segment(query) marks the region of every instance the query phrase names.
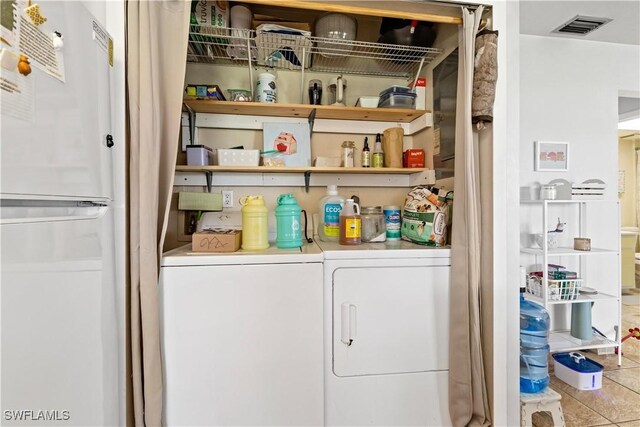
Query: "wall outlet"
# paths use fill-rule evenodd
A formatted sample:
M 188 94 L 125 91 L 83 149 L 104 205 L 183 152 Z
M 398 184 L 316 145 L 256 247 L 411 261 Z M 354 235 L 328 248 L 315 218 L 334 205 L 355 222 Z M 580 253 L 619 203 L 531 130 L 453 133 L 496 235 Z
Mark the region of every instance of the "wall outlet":
M 222 191 L 222 199 L 223 199 L 222 203 L 222 207 L 225 208 L 225 207 L 230 208 L 234 207 L 234 200 L 233 191 Z

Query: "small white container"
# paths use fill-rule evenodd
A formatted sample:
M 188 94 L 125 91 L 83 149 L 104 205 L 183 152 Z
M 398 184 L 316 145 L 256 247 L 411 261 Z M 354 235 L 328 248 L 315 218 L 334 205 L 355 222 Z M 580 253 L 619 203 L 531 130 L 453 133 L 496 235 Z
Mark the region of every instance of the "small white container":
M 378 108 L 378 104 L 380 97 L 378 96 L 361 96 L 360 98 L 359 96 L 357 103 L 356 102 L 356 107 L 370 108 Z
M 557 196 L 557 192 L 556 185 L 554 184 L 543 184 L 542 186 L 541 184 L 540 195 L 540 200 L 555 200 Z
M 272 74 L 266 73 L 259 74 L 256 90 L 256 98 L 257 102 L 272 103 L 277 103 L 277 92 L 276 77 Z
M 230 149 L 217 149 L 218 166 L 258 166 L 260 159 L 260 150 Z
M 554 375 L 559 379 L 579 390 L 596 390 L 602 388 L 602 376 L 603 366 L 596 362 L 583 356 L 582 354 L 575 352 L 569 353 L 559 353 L 553 354 L 554 364 Z

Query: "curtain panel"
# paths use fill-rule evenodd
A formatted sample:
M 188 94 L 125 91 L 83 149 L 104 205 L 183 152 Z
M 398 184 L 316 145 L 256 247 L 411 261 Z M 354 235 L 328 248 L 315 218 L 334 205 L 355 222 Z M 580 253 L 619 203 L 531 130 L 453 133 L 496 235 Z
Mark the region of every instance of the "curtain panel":
M 161 426 L 163 392 L 159 321 L 158 288 L 159 266 L 171 198 L 180 128 L 183 85 L 185 75 L 190 6 L 189 0 L 160 0 L 148 1 L 128 0 L 126 4 L 127 27 L 126 66 L 129 142 L 129 157 L 130 313 L 131 367 L 135 426 Z

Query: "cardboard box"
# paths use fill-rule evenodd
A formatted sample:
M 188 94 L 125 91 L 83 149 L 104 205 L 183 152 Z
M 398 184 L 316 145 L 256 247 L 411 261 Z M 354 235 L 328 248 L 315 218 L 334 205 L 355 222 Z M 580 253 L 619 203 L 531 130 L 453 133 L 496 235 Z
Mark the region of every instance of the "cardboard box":
M 425 154 L 424 150 L 420 149 L 409 149 L 404 152 L 403 167 L 408 168 L 425 168 Z
M 235 252 L 240 248 L 241 242 L 241 230 L 223 229 L 214 229 L 210 230 L 205 230 L 192 234 L 192 252 Z
M 280 21 L 276 20 L 258 20 L 254 19 L 252 24 L 254 29 L 261 25 L 266 24 L 275 24 L 302 31 L 311 31 L 311 26 L 309 23 L 305 22 Z
M 416 92 L 415 108 L 419 110 L 426 110 L 426 78 L 418 78 L 415 82 L 415 94 Z M 414 89 L 413 85 L 414 81 L 409 84 L 410 89 Z

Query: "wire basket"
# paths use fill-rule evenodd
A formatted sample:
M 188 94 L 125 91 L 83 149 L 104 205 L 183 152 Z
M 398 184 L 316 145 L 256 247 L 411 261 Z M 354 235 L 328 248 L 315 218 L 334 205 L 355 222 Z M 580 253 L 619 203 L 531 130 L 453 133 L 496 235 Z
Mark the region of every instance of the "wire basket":
M 581 288 L 583 279 L 565 279 L 563 280 L 548 280 L 547 287 L 547 299 L 550 301 L 571 300 L 575 300 L 579 294 L 579 289 Z M 532 295 L 543 299 L 544 297 L 542 287 L 543 287 L 541 278 L 533 277 L 527 282 L 527 292 Z

